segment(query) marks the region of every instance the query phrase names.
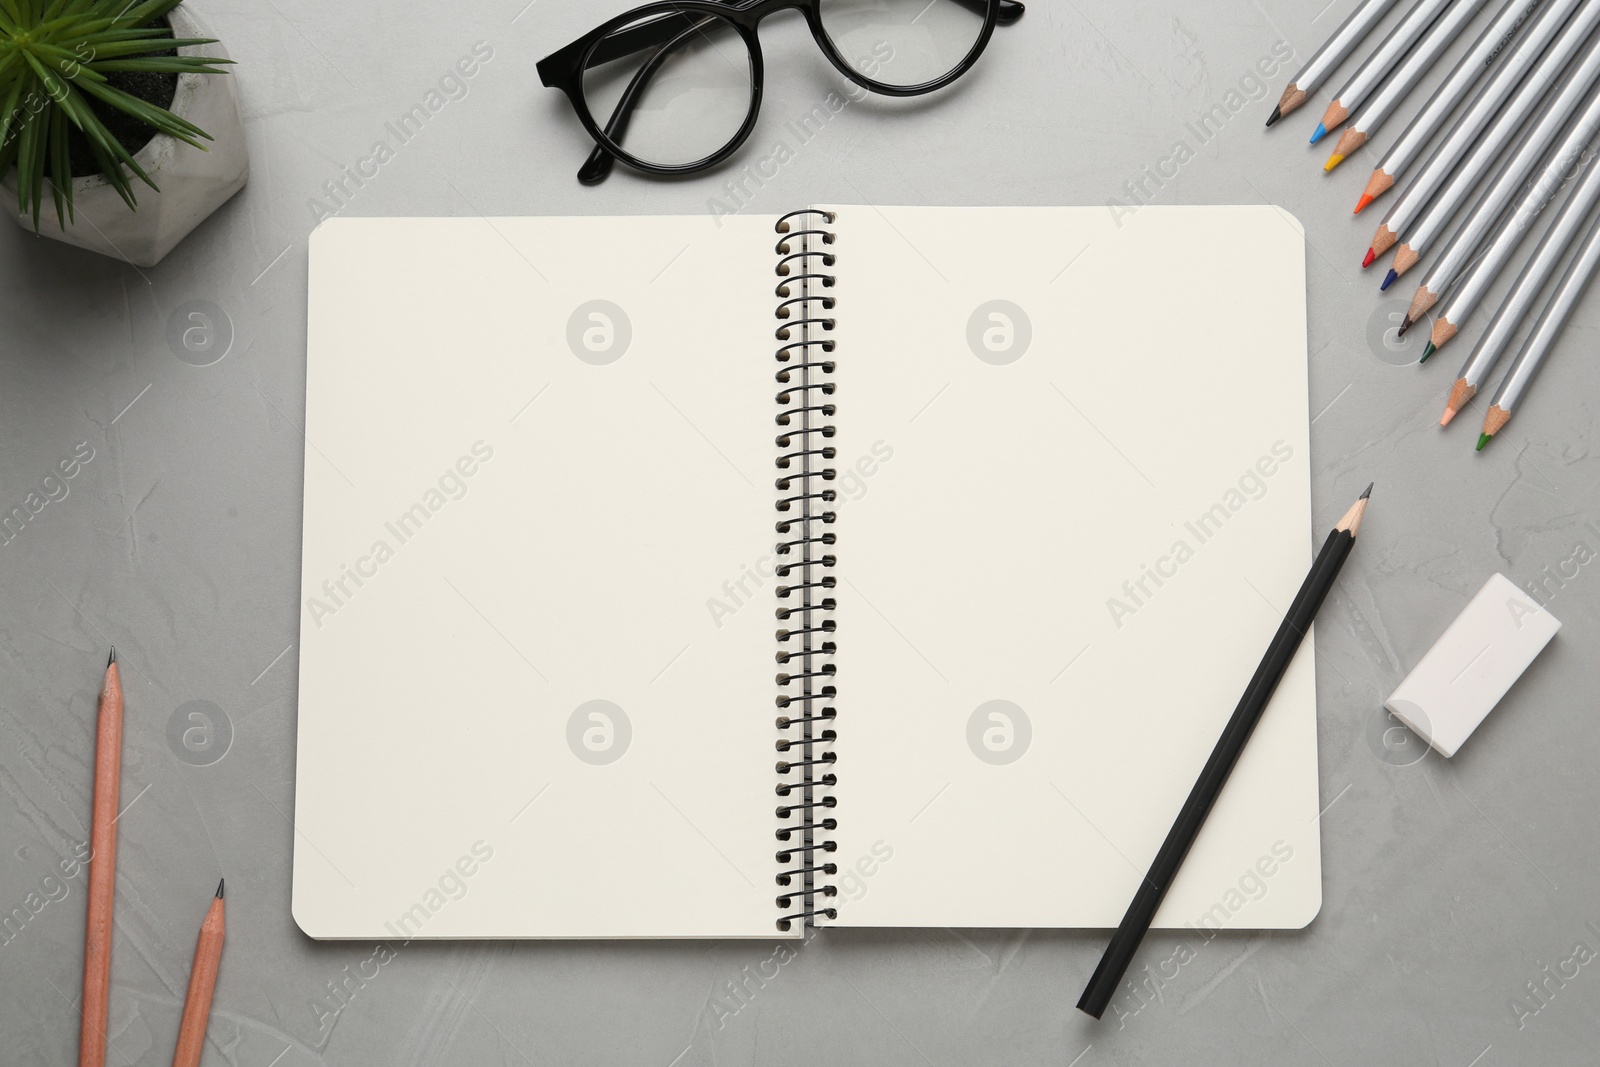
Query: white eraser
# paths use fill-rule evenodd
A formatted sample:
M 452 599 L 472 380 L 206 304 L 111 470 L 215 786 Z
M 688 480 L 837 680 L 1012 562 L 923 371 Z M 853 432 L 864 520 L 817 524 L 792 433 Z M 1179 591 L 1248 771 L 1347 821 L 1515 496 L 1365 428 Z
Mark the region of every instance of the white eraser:
M 1452 757 L 1560 628 L 1561 623 L 1507 578 L 1497 572 L 1489 580 L 1388 699 L 1385 707 L 1445 757 Z

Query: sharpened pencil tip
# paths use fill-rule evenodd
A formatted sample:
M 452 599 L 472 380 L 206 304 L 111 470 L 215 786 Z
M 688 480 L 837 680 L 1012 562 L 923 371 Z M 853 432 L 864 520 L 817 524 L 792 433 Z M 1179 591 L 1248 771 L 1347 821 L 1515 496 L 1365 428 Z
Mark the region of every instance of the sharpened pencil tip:
M 1481 452 L 1487 443 L 1491 440 L 1493 435 L 1486 433 L 1481 433 L 1475 450 Z
M 1370 195 L 1363 194 L 1359 199 L 1357 204 L 1352 214 L 1358 214 L 1373 201 L 1374 197 Z
M 1282 116 L 1281 108 L 1275 105 L 1266 121 L 1265 126 L 1271 128 Z
M 1312 134 L 1310 138 L 1310 144 L 1317 144 L 1322 138 L 1326 136 L 1327 132 L 1325 125 L 1319 122 Z
M 1372 481 L 1360 496 L 1358 499 L 1363 500 L 1369 499 L 1373 488 L 1376 483 Z
M 1457 413 L 1457 409 L 1447 406 L 1441 417 L 1439 425 L 1442 427 L 1447 426 Z
M 1369 247 L 1361 263 L 1362 268 L 1365 269 L 1370 266 L 1375 259 L 1377 254 L 1375 249 Z
M 1437 350 L 1437 346 L 1430 340 L 1425 346 L 1418 363 L 1425 363 Z
M 1405 334 L 1414 323 L 1414 320 L 1409 316 L 1404 316 L 1397 332 L 1398 336 L 1404 336 Z
M 115 647 L 111 646 L 107 665 L 107 669 L 117 662 L 117 657 Z
M 224 897 L 224 888 L 225 878 L 220 881 L 215 894 L 216 899 L 220 899 Z
M 1330 172 L 1338 166 L 1345 158 L 1343 155 L 1335 153 L 1327 161 L 1324 166 L 1324 172 Z
M 1399 275 L 1396 270 L 1390 269 L 1387 273 L 1384 280 L 1380 285 L 1380 291 L 1385 291 L 1398 279 Z

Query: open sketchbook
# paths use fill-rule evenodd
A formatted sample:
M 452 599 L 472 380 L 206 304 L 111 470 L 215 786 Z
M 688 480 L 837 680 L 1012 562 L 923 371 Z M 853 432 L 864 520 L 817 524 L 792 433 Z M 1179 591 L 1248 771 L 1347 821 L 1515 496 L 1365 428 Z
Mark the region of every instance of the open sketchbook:
M 1119 919 L 1304 574 L 1312 551 L 1302 229 L 1276 207 L 1146 207 L 1119 219 L 1102 209 L 833 206 L 787 216 L 335 219 L 311 238 L 302 615 L 293 912 L 305 932 L 320 938 L 765 937 L 836 926 L 1113 927 Z M 1313 651 L 1309 640 L 1283 682 L 1159 914 L 1157 927 L 1299 928 L 1321 905 Z

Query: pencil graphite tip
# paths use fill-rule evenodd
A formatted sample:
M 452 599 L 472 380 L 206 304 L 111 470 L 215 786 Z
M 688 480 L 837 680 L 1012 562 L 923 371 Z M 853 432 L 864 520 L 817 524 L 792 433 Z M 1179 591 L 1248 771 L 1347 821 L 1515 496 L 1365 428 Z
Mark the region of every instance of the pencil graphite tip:
M 1346 533 L 1352 538 L 1358 535 L 1364 513 L 1369 501 L 1370 494 L 1373 487 L 1370 483 L 1367 488 L 1349 508 L 1335 526 L 1335 531 Z
M 1324 172 L 1330 172 L 1334 169 L 1344 160 L 1345 156 L 1335 152 L 1327 161 L 1324 166 Z
M 1487 443 L 1491 440 L 1493 435 L 1488 433 L 1481 433 L 1475 449 L 1481 452 Z
M 1437 346 L 1430 340 L 1426 344 L 1418 363 L 1425 363 L 1437 350 Z
M 1447 426 L 1456 415 L 1458 413 L 1456 408 L 1447 406 L 1442 414 L 1439 425 L 1442 427 Z
M 224 887 L 225 879 L 220 879 L 214 898 L 221 899 L 224 897 Z
M 1372 490 L 1375 486 L 1375 482 L 1369 482 L 1369 484 L 1358 499 L 1362 500 L 1366 500 L 1370 498 Z
M 1275 105 L 1266 121 L 1265 126 L 1269 128 L 1275 124 L 1282 116 L 1281 108 Z
M 1404 336 L 1414 323 L 1414 320 L 1408 315 L 1403 318 L 1397 332 L 1398 336 Z
M 1310 138 L 1310 143 L 1314 145 L 1320 141 L 1328 132 L 1324 124 L 1319 122 L 1317 125 Z
M 1396 270 L 1390 269 L 1387 273 L 1384 280 L 1380 285 L 1380 291 L 1385 291 L 1398 279 L 1399 275 Z
M 1369 267 L 1376 258 L 1377 253 L 1374 248 L 1369 247 L 1362 261 L 1361 265 L 1363 269 Z
M 117 657 L 115 647 L 111 645 L 107 666 L 108 669 L 117 662 Z

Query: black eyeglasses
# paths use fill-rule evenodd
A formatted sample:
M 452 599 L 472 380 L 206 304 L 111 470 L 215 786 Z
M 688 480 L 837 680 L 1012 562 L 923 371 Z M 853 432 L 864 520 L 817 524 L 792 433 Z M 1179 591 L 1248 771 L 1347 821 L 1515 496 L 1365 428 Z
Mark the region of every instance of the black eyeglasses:
M 763 64 L 756 28 L 764 18 L 780 10 L 800 9 L 822 52 L 841 73 L 870 91 L 893 96 L 915 96 L 943 88 L 968 71 L 987 45 L 995 25 L 1013 23 L 1024 14 L 1024 5 L 1014 0 L 737 0 L 685 0 L 646 4 L 613 19 L 536 64 L 543 85 L 564 91 L 597 146 L 577 175 L 585 185 L 604 181 L 616 159 L 647 174 L 674 178 L 705 170 L 727 159 L 754 130 L 762 94 Z

